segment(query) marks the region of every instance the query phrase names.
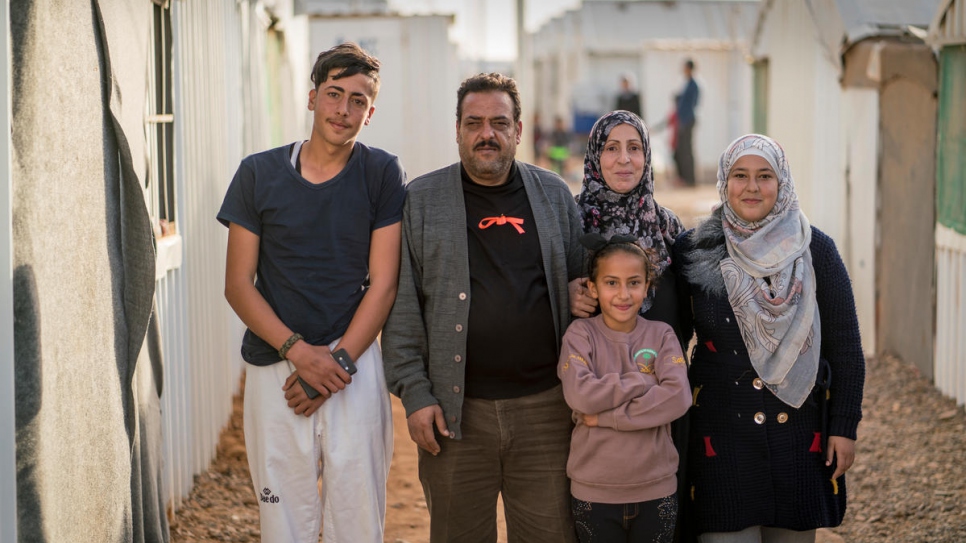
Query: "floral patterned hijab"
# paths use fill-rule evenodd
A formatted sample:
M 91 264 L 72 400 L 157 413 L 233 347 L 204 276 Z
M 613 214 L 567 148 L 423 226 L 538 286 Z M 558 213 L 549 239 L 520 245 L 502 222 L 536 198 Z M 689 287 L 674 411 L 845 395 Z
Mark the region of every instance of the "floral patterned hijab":
M 651 149 L 648 130 L 639 116 L 625 110 L 617 110 L 603 116 L 594 125 L 589 136 L 584 163 L 584 177 L 577 201 L 583 220 L 584 233 L 600 233 L 606 237 L 618 234 L 632 235 L 638 238 L 640 245 L 655 252 L 659 278 L 670 264 L 670 247 L 677 235 L 683 231 L 682 223 L 673 212 L 657 204 L 653 197 L 654 183 L 651 165 Z M 600 157 L 611 130 L 621 124 L 629 124 L 638 130 L 643 144 L 645 160 L 643 175 L 638 185 L 626 194 L 615 192 L 608 187 L 601 174 Z M 645 302 L 645 310 L 649 308 L 649 297 Z

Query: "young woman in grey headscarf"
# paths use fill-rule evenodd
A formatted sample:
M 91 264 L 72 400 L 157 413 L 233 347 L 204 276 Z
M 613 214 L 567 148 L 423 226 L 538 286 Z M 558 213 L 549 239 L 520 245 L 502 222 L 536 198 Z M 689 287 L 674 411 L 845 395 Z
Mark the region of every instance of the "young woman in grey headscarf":
M 853 464 L 865 372 L 851 282 L 832 239 L 810 224 L 800 208 L 784 150 L 769 137 L 753 134 L 734 140 L 720 157 L 717 184 L 721 202 L 706 222 L 677 238 L 672 263 L 690 299 L 681 309 L 691 313 L 697 340 L 691 359 L 689 378 L 692 388 L 688 469 L 693 525 L 701 543 L 776 542 L 814 542 L 816 528 L 840 525 L 846 508 L 845 473 Z
M 658 271 L 658 278 L 641 307 L 640 314 L 646 318 L 666 322 L 678 333 L 682 331 L 678 316 L 678 301 L 674 275 L 665 272 L 671 264 L 671 247 L 676 236 L 684 230 L 680 220 L 672 211 L 657 204 L 654 198 L 654 182 L 651 165 L 651 148 L 648 131 L 640 117 L 630 111 L 618 110 L 602 116 L 594 125 L 589 135 L 584 162 L 584 176 L 577 202 L 581 212 L 585 233 L 599 233 L 608 239 L 615 234 L 635 236 L 642 247 L 652 252 Z M 589 317 L 595 310 L 594 302 L 588 298 L 581 298 L 579 291 L 574 298 L 588 302 L 580 307 L 579 301 L 574 308 L 575 316 Z

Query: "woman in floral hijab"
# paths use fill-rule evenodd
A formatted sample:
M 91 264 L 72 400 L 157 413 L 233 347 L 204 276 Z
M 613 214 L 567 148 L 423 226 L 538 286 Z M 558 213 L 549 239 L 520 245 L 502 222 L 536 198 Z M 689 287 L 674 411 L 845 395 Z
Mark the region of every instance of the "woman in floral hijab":
M 584 163 L 584 176 L 581 191 L 577 198 L 585 234 L 598 233 L 608 239 L 615 235 L 631 235 L 650 253 L 658 270 L 657 277 L 639 312 L 645 319 L 664 322 L 671 326 L 679 339 L 684 339 L 684 330 L 690 335 L 690 322 L 682 313 L 680 295 L 675 274 L 671 272 L 671 248 L 676 236 L 684 230 L 681 222 L 673 212 L 657 204 L 654 198 L 654 183 L 651 165 L 651 149 L 648 130 L 639 116 L 628 111 L 616 110 L 603 116 L 594 125 L 589 136 Z M 687 420 L 686 415 L 672 423 L 672 435 L 679 458 L 677 495 L 679 503 L 684 504 L 686 499 Z M 596 301 L 585 295 L 586 287 L 571 291 L 572 311 L 577 317 L 588 317 L 596 311 Z M 686 507 L 682 507 L 677 516 L 675 531 L 679 535 L 686 522 Z M 681 349 L 686 350 L 688 343 L 684 340 Z
M 599 233 L 608 239 L 615 234 L 632 235 L 638 239 L 641 246 L 652 251 L 661 281 L 656 284 L 642 306 L 641 313 L 645 317 L 666 322 L 678 331 L 675 306 L 676 298 L 673 294 L 673 279 L 663 273 L 671 263 L 670 248 L 676 236 L 683 231 L 682 223 L 673 212 L 657 204 L 653 196 L 654 183 L 651 165 L 651 149 L 648 130 L 639 116 L 628 111 L 616 110 L 603 116 L 594 125 L 589 136 L 584 163 L 584 176 L 577 202 L 581 211 L 584 233 Z

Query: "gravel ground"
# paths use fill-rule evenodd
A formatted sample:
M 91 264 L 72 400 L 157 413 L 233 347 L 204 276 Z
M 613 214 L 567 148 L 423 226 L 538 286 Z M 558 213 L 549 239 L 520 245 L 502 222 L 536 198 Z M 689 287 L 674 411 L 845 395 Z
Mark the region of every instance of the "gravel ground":
M 859 427 L 856 463 L 849 473 L 850 502 L 845 522 L 833 531 L 848 542 L 941 542 L 960 543 L 966 541 L 966 420 L 962 406 L 957 408 L 954 401 L 944 397 L 913 367 L 891 357 L 869 360 L 863 406 L 864 418 Z
M 818 543 L 966 543 L 966 413 L 951 400 L 944 397 L 912 366 L 890 357 L 869 359 L 863 407 L 865 417 L 858 429 L 857 460 L 848 475 L 849 508 L 842 527 L 819 531 Z M 257 505 L 248 472 L 242 432 L 240 398 L 236 398 L 234 413 L 221 438 L 217 457 L 208 471 L 195 477 L 195 488 L 171 520 L 172 543 L 229 541 L 243 543 L 259 541 Z M 386 543 L 422 543 L 428 540 L 428 515 L 416 475 L 414 447 L 408 436 L 398 401 L 394 401 L 395 449 L 388 487 Z M 658 202 L 674 210 L 689 227 L 719 201 L 714 185 L 703 184 L 691 189 L 669 189 L 665 180 L 658 179 L 656 194 Z M 571 187 L 579 190 L 579 163 L 574 165 L 576 183 Z
M 819 541 L 855 543 L 892 542 L 966 543 L 966 414 L 952 400 L 945 398 L 912 367 L 894 358 L 869 359 L 864 404 L 864 419 L 860 425 L 856 464 L 849 473 L 850 502 L 844 525 L 821 534 Z M 228 541 L 242 543 L 259 541 L 257 506 L 247 470 L 241 427 L 241 404 L 236 398 L 235 414 L 222 436 L 217 457 L 208 472 L 196 476 L 194 490 L 172 519 L 172 543 Z M 388 500 L 387 525 L 399 524 L 394 517 L 426 506 L 420 503 L 404 504 L 391 490 Z M 408 534 L 405 540 L 388 533 L 386 541 L 396 543 L 425 541 Z M 397 452 L 408 445 L 408 435 L 397 436 Z

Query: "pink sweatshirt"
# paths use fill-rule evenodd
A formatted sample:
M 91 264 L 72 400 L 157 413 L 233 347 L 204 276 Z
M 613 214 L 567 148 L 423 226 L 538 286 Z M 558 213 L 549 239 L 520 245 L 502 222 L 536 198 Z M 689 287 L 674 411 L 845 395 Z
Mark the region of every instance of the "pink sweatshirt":
M 609 329 L 599 315 L 593 318 L 576 320 L 569 327 L 564 337 L 558 371 L 566 401 L 576 414 L 598 414 L 598 427 L 588 427 L 579 419 L 573 431 L 567 473 L 571 480 L 571 494 L 582 501 L 617 504 L 654 500 L 673 494 L 677 489 L 678 456 L 670 434 L 670 423 L 684 414 L 692 404 L 685 361 L 677 337 L 667 324 L 638 317 L 635 329 L 628 334 Z

